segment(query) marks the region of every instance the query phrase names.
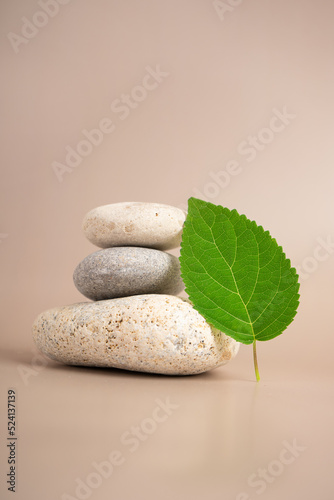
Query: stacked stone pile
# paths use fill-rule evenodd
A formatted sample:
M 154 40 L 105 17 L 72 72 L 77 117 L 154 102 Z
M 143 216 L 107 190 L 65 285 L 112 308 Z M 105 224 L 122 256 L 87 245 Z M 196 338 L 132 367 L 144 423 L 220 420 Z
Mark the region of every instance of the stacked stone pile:
M 187 300 L 176 296 L 184 289 L 178 258 L 165 251 L 180 246 L 186 214 L 180 209 L 160 204 L 128 202 L 98 207 L 87 214 L 83 222 L 83 231 L 88 240 L 102 249 L 87 256 L 75 269 L 73 277 L 75 286 L 86 297 L 94 301 L 56 308 L 42 313 L 33 324 L 33 337 L 38 347 L 52 359 L 69 364 L 121 368 L 131 370 L 167 374 L 191 374 L 200 373 L 224 364 L 236 354 L 239 347 L 238 343 L 211 327 Z

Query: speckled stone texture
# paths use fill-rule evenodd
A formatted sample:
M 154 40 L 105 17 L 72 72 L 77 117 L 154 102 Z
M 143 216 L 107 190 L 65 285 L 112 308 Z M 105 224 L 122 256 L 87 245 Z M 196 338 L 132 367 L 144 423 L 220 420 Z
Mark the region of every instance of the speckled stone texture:
M 166 250 L 178 247 L 181 242 L 182 230 L 186 215 L 184 211 L 178 208 L 166 205 L 154 203 L 128 202 L 124 202 L 102 206 L 91 210 L 84 218 L 82 227 L 85 235 L 90 242 L 99 247 L 104 248 L 119 246 L 139 246 L 153 248 L 161 250 Z
M 155 293 L 177 295 L 185 288 L 181 277 L 179 259 L 163 251 L 138 247 L 116 247 L 102 250 L 93 253 L 86 257 L 77 267 L 74 272 L 73 278 L 75 286 L 84 296 L 93 300 L 101 300 L 142 294 Z
M 39 315 L 33 326 L 33 338 L 40 350 L 51 359 L 67 364 L 89 366 L 111 367 L 143 372 L 171 375 L 188 375 L 201 373 L 225 364 L 238 353 L 239 343 L 210 326 L 186 299 L 168 295 L 140 295 L 96 302 L 74 304 L 49 310 Z

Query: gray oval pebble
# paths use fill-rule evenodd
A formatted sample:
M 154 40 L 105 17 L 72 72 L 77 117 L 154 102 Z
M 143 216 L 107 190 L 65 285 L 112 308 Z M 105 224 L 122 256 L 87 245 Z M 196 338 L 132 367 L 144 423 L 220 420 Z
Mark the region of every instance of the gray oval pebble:
M 128 202 L 122 202 L 98 207 L 90 211 L 85 217 L 83 221 L 83 230 L 85 235 L 90 242 L 99 247 L 104 248 L 119 246 L 140 246 L 164 250 L 175 248 L 180 246 L 183 226 L 186 216 L 185 212 L 179 208 L 167 205 L 154 203 Z
M 238 353 L 239 343 L 209 325 L 187 300 L 169 295 L 140 295 L 96 302 L 81 303 L 52 309 L 39 315 L 33 326 L 33 338 L 40 350 L 50 358 L 67 364 L 76 365 L 122 368 L 122 369 L 170 375 L 187 375 L 201 373 L 225 364 Z
M 177 295 L 185 288 L 180 273 L 180 266 L 178 258 L 165 252 L 152 249 L 137 247 L 116 247 L 102 250 L 93 253 L 88 256 L 76 267 L 73 277 L 74 283 L 77 288 L 84 296 L 93 300 L 101 300 L 127 296 L 152 293 Z

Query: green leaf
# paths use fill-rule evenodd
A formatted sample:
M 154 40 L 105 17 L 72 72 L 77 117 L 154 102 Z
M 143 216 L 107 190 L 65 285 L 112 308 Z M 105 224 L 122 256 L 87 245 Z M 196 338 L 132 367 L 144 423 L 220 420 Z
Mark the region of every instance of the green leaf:
M 221 331 L 238 341 L 247 344 L 252 344 L 256 351 L 255 340 L 263 341 L 271 339 L 282 333 L 293 320 L 299 303 L 299 291 L 298 275 L 275 240 L 269 233 L 252 221 L 232 210 L 190 197 L 188 204 L 188 214 L 185 222 L 182 239 L 180 260 L 182 277 L 189 297 L 194 306 L 206 320 Z

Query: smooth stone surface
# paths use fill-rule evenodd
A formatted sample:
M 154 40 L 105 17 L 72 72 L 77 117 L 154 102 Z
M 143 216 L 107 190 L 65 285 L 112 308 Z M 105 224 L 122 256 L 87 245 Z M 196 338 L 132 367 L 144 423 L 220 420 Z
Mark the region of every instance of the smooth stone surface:
M 99 247 L 104 248 L 119 246 L 140 246 L 164 250 L 180 247 L 183 225 L 187 214 L 181 209 L 163 204 L 134 202 L 124 202 L 99 207 L 92 210 L 85 216 L 82 227 L 85 235 L 90 242 Z
M 116 247 L 101 250 L 93 253 L 86 257 L 77 267 L 74 272 L 73 279 L 75 286 L 84 296 L 93 300 L 101 300 L 127 296 L 152 293 L 177 295 L 185 288 L 181 277 L 179 259 L 174 256 L 162 251 L 139 247 Z
M 52 309 L 39 315 L 33 326 L 33 338 L 40 350 L 51 359 L 67 364 L 89 366 L 112 367 L 135 371 L 174 375 L 188 375 L 201 373 L 225 364 L 238 353 L 239 343 L 210 326 L 186 299 L 168 295 L 142 295 L 89 303 L 81 303 Z

